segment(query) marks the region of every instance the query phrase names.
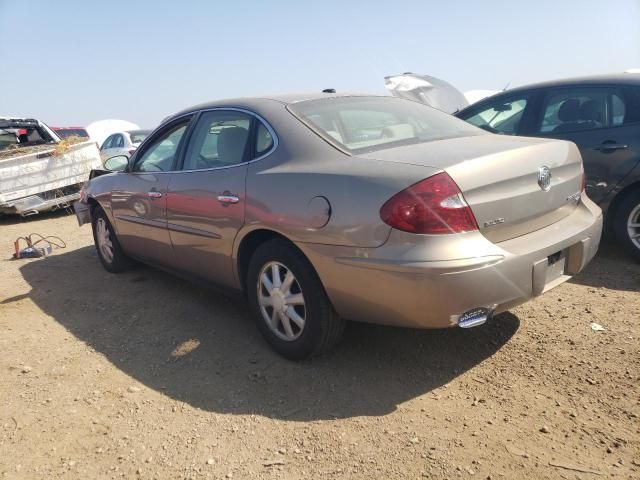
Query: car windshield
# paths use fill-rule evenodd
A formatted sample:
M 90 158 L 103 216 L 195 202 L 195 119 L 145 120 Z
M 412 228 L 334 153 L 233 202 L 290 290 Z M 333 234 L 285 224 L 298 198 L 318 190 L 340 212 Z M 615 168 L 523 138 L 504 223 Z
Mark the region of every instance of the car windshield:
M 448 114 L 416 102 L 392 97 L 336 97 L 326 99 L 305 101 L 291 105 L 289 109 L 300 119 L 311 126 L 324 137 L 344 149 L 355 154 L 399 146 L 452 138 L 485 134 L 481 130 Z
M 150 131 L 131 131 L 129 133 L 131 141 L 132 144 L 136 144 L 140 143 L 148 136 L 149 132 Z

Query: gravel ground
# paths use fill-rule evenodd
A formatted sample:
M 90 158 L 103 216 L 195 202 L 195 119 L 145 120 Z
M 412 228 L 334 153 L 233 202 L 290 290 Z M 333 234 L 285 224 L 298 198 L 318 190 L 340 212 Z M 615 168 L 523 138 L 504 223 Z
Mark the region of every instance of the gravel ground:
M 243 302 L 144 266 L 122 275 L 110 275 L 102 269 L 93 248 L 90 227 L 78 228 L 73 215 L 49 214 L 26 220 L 0 218 L 0 478 L 48 479 L 129 478 L 270 478 L 277 479 L 342 478 L 537 478 L 640 478 L 640 292 L 640 268 L 607 241 L 586 271 L 569 282 L 479 328 L 468 330 L 420 331 L 351 324 L 341 345 L 328 355 L 298 364 L 276 357 L 260 337 Z M 9 260 L 15 237 L 33 232 L 61 236 L 69 246 L 42 260 Z M 592 321 L 604 326 L 604 331 L 593 331 Z

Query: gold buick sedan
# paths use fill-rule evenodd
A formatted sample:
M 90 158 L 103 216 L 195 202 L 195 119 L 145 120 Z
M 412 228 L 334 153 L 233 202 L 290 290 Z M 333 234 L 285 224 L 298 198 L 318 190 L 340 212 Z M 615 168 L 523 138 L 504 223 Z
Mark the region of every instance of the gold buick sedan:
M 398 98 L 328 92 L 229 100 L 191 107 L 167 119 L 149 135 L 130 158 L 119 156 L 105 161 L 106 171 L 93 172 L 75 207 L 80 224 L 91 223 L 100 261 L 108 271 L 118 273 L 129 267 L 134 259 L 245 293 L 261 333 L 277 352 L 291 359 L 302 359 L 327 350 L 340 339 L 346 320 L 420 328 L 473 327 L 560 284 L 581 271 L 597 252 L 602 226 L 601 210 L 584 195 L 584 173 L 580 154 L 573 142 L 495 135 L 425 105 Z

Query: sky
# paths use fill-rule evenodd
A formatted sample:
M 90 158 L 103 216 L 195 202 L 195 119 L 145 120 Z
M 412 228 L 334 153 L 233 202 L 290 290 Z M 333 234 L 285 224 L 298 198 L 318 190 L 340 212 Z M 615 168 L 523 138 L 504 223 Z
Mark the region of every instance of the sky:
M 408 72 L 427 74 L 447 80 L 460 90 L 483 89 L 498 90 L 539 81 L 574 76 L 616 72 L 640 67 L 640 0 L 579 0 L 389 1 L 311 1 L 245 0 L 195 1 L 0 0 L 0 116 L 32 116 L 54 126 L 86 125 L 102 118 L 126 119 L 148 129 L 155 126 L 166 116 L 193 104 L 225 98 L 287 92 L 318 91 L 328 88 L 386 95 L 384 76 Z

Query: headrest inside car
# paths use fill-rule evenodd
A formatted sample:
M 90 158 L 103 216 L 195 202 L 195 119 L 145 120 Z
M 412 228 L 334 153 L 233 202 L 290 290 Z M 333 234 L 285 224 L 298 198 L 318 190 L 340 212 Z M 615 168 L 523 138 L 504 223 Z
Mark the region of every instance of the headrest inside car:
M 580 103 L 579 99 L 568 99 L 563 102 L 559 109 L 558 114 L 558 118 L 563 122 L 573 122 L 579 120 L 580 108 Z

